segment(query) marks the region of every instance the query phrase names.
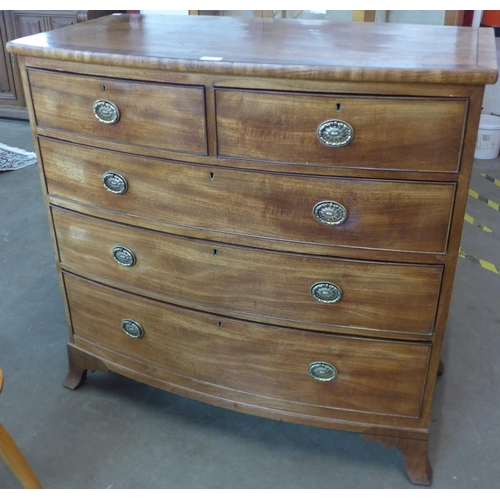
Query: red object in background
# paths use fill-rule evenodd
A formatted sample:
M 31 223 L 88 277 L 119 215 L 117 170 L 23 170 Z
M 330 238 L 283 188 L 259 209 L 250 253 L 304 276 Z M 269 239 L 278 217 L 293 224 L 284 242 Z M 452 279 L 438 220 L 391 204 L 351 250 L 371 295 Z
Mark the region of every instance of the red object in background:
M 472 25 L 474 13 L 474 10 L 464 10 L 463 20 L 462 25 L 463 26 L 471 27 Z
M 126 13 L 129 14 L 139 14 L 140 12 L 140 10 L 126 10 Z
M 484 10 L 482 18 L 482 22 L 481 20 L 482 25 L 496 27 L 500 27 L 500 10 Z
M 485 10 L 482 17 L 481 26 L 489 27 L 493 28 L 495 33 L 495 37 L 500 37 L 500 11 Z

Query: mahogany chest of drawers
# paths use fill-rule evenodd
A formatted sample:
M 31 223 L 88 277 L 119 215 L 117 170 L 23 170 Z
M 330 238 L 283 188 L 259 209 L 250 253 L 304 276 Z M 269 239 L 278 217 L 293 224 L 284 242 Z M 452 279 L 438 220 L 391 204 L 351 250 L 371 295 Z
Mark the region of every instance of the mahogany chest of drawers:
M 69 373 L 65 386 L 76 389 L 88 370 L 109 370 L 191 398 L 264 417 L 354 432 L 402 451 L 411 481 L 429 485 L 431 477 L 427 448 L 431 408 L 452 289 L 484 86 L 497 78 L 493 31 L 485 29 L 250 19 L 120 15 L 10 42 L 8 49 L 19 56 L 69 326 Z

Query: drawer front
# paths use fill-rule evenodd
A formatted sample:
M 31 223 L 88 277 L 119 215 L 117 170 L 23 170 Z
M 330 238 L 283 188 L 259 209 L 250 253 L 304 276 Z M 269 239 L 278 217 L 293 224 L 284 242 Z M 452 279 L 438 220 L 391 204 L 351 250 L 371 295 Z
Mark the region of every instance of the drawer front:
M 164 221 L 170 223 L 228 233 L 331 246 L 428 253 L 442 253 L 446 251 L 455 187 L 453 183 L 382 181 L 275 174 L 181 164 L 98 150 L 47 139 L 39 138 L 49 194 L 136 216 Z M 128 190 L 122 195 L 112 194 L 103 186 L 102 177 L 108 170 L 120 174 L 128 183 Z M 333 207 L 341 211 L 336 218 L 328 219 L 329 210 Z
M 35 70 L 28 70 L 29 82 L 38 126 L 125 143 L 207 155 L 207 150 L 204 93 L 203 87 L 172 85 L 153 83 L 140 83 L 122 80 L 72 75 L 63 73 Z M 119 118 L 116 123 L 104 123 L 97 118 L 94 111 L 94 104 L 99 100 L 107 100 L 118 108 Z M 110 105 L 101 106 L 97 112 L 100 117 L 106 119 L 116 117 L 116 110 L 111 110 Z
M 465 99 L 363 97 L 327 96 L 292 93 L 260 92 L 233 90 L 216 90 L 218 155 L 224 157 L 242 158 L 311 165 L 324 165 L 417 171 L 456 172 L 459 167 L 467 103 Z M 333 119 L 335 124 L 325 125 L 320 135 L 328 141 L 332 139 L 341 143 L 351 140 L 347 145 L 336 147 L 324 145 L 318 138 L 317 130 L 320 125 Z M 337 121 L 348 123 L 352 131 L 344 124 Z
M 204 305 L 224 314 L 237 312 L 259 316 L 269 323 L 276 319 L 300 323 L 305 327 L 334 331 L 336 326 L 351 328 L 421 334 L 432 334 L 442 274 L 442 266 L 434 266 L 374 263 L 298 255 L 211 243 L 117 224 L 54 208 L 52 212 L 61 262 L 71 268 L 107 278 L 134 287 L 162 294 L 173 299 L 187 300 L 189 307 Z M 116 261 L 113 255 L 121 254 L 120 247 L 125 247 L 122 264 Z M 320 300 L 341 299 L 336 302 L 326 303 Z M 341 293 L 335 286 L 318 284 L 325 282 L 340 287 Z
M 420 409 L 430 351 L 430 344 L 355 339 L 279 328 L 223 318 L 211 315 L 187 310 L 112 289 L 69 275 L 64 275 L 75 342 L 78 347 L 80 339 L 133 359 L 141 360 L 162 370 L 186 377 L 186 384 L 192 379 L 268 398 L 269 406 L 285 401 L 301 407 L 312 405 L 327 408 L 418 418 Z M 331 381 L 315 380 L 307 370 L 313 362 L 327 363 L 337 369 L 337 377 Z M 314 374 L 328 378 L 336 375 L 329 366 L 312 365 L 311 370 Z M 123 320 L 130 320 L 124 327 L 133 335 L 142 328 L 143 337 L 134 339 L 123 330 Z M 137 323 L 131 327 L 130 319 Z M 98 347 L 99 356 L 104 352 Z

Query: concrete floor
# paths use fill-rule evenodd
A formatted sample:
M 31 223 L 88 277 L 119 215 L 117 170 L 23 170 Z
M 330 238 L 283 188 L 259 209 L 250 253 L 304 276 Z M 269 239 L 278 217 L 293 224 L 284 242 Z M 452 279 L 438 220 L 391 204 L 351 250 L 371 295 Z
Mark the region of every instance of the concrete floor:
M 400 453 L 377 443 L 366 443 L 359 435 L 273 421 L 220 409 L 173 395 L 113 374 L 90 373 L 84 386 L 73 392 L 61 386 L 67 372 L 66 346 L 67 330 L 36 165 L 18 171 L 0 174 L 0 363 L 6 379 L 0 399 L 0 421 L 16 441 L 45 488 L 422 488 L 409 483 Z M 446 369 L 436 388 L 429 454 L 434 470 L 434 488 L 500 488 L 500 437 L 498 432 L 500 412 L 500 311 L 499 304 L 500 276 L 470 259 L 459 259 L 443 357 Z M 468 213 L 493 231 L 489 234 L 465 222 L 462 245 L 466 252 L 500 267 L 500 212 L 469 196 Z M 493 201 L 500 202 L 500 188 L 479 175 L 483 172 L 500 179 L 500 160 L 476 162 L 471 187 Z M 32 151 L 34 147 L 27 122 L 0 119 L 0 142 Z M 0 488 L 20 488 L 18 481 L 0 461 Z

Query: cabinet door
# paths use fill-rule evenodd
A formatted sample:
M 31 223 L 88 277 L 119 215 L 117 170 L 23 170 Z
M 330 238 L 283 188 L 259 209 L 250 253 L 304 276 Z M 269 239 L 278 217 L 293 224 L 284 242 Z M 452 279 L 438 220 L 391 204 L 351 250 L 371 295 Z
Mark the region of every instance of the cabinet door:
M 6 51 L 5 46 L 6 43 L 10 38 L 7 28 L 7 23 L 5 18 L 4 11 L 0 11 L 0 41 L 1 45 L 0 50 L 0 105 L 20 105 L 24 104 L 24 101 L 19 79 L 17 77 L 18 71 L 13 65 L 11 55 Z
M 44 21 L 44 16 L 39 14 L 34 14 L 29 11 L 15 11 L 12 13 L 14 21 L 15 38 L 18 38 L 32 35 L 47 31 Z
M 59 15 L 51 15 L 46 17 L 47 30 L 52 30 L 71 25 L 76 23 L 76 17 L 73 15 L 69 16 L 67 15 L 63 16 Z
M 0 99 L 15 99 L 15 95 L 13 82 L 11 61 L 9 55 L 5 49 L 5 44 L 7 40 L 6 30 L 3 13 L 4 12 L 0 11 L 0 41 L 2 47 L 0 51 Z

